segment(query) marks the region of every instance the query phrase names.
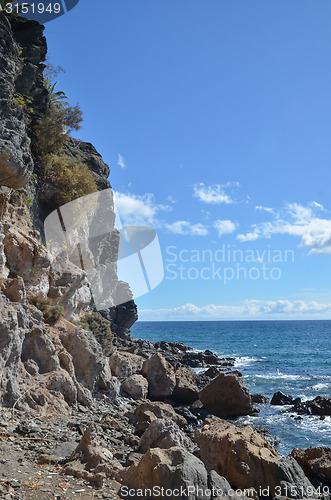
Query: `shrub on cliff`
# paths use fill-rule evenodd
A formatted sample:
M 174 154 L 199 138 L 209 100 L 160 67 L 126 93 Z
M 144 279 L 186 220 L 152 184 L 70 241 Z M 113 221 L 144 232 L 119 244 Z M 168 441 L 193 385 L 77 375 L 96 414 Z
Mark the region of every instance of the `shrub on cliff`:
M 73 107 L 66 102 L 59 100 L 51 100 L 49 108 L 45 116 L 39 120 L 34 129 L 36 139 L 35 144 L 35 149 L 38 156 L 42 158 L 51 153 L 60 152 L 68 139 L 68 135 L 73 130 L 79 130 L 82 119 L 82 112 L 78 104 Z
M 52 301 L 50 300 L 46 300 L 44 301 L 35 305 L 43 312 L 44 319 L 46 323 L 52 324 L 54 323 L 63 316 L 64 312 L 64 308 L 58 304 L 53 305 Z
M 102 317 L 100 313 L 96 312 L 92 312 L 85 315 L 78 321 L 73 321 L 73 323 L 83 328 L 92 332 L 98 341 L 101 345 L 105 345 L 105 343 L 113 340 L 113 334 L 110 327 L 109 321 Z
M 51 195 L 53 204 L 59 207 L 73 200 L 97 191 L 97 187 L 95 179 L 85 163 L 81 159 L 75 158 L 71 158 L 65 155 L 50 154 L 42 160 L 41 176 L 43 180 L 52 185 L 52 190 Z

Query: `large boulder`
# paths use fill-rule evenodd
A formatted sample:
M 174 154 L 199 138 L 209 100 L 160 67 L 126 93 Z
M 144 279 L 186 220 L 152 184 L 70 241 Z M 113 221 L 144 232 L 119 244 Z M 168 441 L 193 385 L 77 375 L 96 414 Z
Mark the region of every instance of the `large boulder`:
M 176 384 L 175 388 L 173 392 L 173 397 L 181 401 L 188 403 L 192 403 L 198 399 L 197 374 L 189 368 L 183 366 L 176 370 L 175 374 L 176 380 Z
M 262 437 L 259 433 L 248 426 L 240 427 L 235 426 L 223 420 L 213 418 L 206 419 L 202 429 L 196 431 L 196 442 L 200 448 L 199 457 L 206 465 L 207 470 L 214 470 L 220 475 L 225 476 L 234 488 L 243 490 L 253 488 L 259 493 L 263 489 L 270 489 L 271 496 L 280 495 L 297 498 L 302 498 L 312 486 L 299 465 L 292 457 L 282 459 L 275 448 Z
M 144 360 L 141 356 L 123 351 L 115 352 L 110 356 L 109 360 L 109 364 L 112 371 L 118 378 L 123 379 L 130 377 L 131 375 L 140 371 L 142 367 Z
M 177 447 L 174 447 L 166 450 L 157 448 L 150 449 L 142 458 L 139 463 L 134 463 L 122 472 L 121 477 L 123 485 L 120 491 L 120 497 L 125 498 L 129 489 L 135 490 L 136 494 L 129 497 L 133 499 L 153 497 L 146 494 L 144 490 L 156 488 L 160 491 L 163 486 L 165 493 L 157 495 L 172 500 L 183 498 L 190 500 L 210 500 L 210 495 L 204 494 L 208 489 L 208 475 L 204 463 L 187 451 Z M 200 487 L 200 491 L 196 490 Z
M 192 452 L 195 446 L 191 440 L 186 435 L 178 426 L 175 422 L 169 419 L 154 419 L 151 423 L 140 439 L 139 446 L 141 452 L 143 453 L 147 452 L 149 448 L 159 448 L 166 449 L 177 446 Z
M 256 497 L 253 490 L 247 497 L 244 492 L 236 493 L 231 487 L 228 481 L 214 471 L 207 472 L 203 462 L 189 452 L 178 447 L 173 447 L 166 450 L 158 448 L 149 449 L 141 459 L 139 463 L 135 463 L 120 473 L 119 478 L 123 484 L 119 492 L 121 498 L 127 498 L 130 489 L 130 497 L 136 500 L 140 498 L 166 498 L 170 500 L 176 500 L 180 498 L 190 500 L 245 500 Z
M 148 382 L 144 376 L 138 374 L 134 374 L 123 381 L 121 385 L 123 391 L 136 400 L 145 399 L 147 398 L 148 390 Z
M 82 386 L 93 392 L 98 389 L 106 390 L 111 397 L 115 397 L 117 390 L 112 379 L 110 369 L 107 360 L 103 354 L 102 349 L 92 333 L 82 329 L 65 320 L 61 320 L 57 327 L 62 345 L 71 356 L 75 369 L 75 374 L 77 379 Z
M 316 448 L 309 447 L 308 449 L 301 449 L 295 448 L 291 454 L 303 469 L 305 473 L 312 482 L 316 483 L 316 480 L 331 485 L 331 449 L 326 447 L 322 447 Z
M 186 419 L 182 416 L 176 413 L 172 406 L 168 404 L 161 402 L 148 402 L 142 404 L 137 407 L 131 412 L 129 412 L 128 416 L 135 426 L 138 434 L 142 434 L 149 426 L 152 421 L 158 418 L 164 419 L 162 418 L 170 419 L 176 423 L 180 428 L 184 427 L 186 424 Z
M 157 353 L 145 361 L 142 367 L 142 371 L 149 383 L 149 393 L 152 398 L 159 399 L 163 399 L 172 395 L 173 392 L 176 385 L 176 379 L 173 367 L 170 364 L 161 354 Z
M 248 415 L 254 412 L 254 408 L 249 393 L 242 380 L 237 376 L 233 374 L 227 374 L 221 373 L 199 392 L 199 399 L 207 410 L 216 415 L 222 418 L 226 418 L 235 416 Z

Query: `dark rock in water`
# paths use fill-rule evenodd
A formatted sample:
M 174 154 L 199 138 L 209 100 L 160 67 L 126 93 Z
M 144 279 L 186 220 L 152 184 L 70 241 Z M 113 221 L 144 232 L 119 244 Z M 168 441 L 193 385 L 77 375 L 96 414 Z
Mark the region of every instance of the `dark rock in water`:
M 199 392 L 199 398 L 205 408 L 214 414 L 222 418 L 252 414 L 254 410 L 249 392 L 240 378 L 232 374 L 226 375 L 221 373 L 217 378 L 213 379 L 206 387 Z
M 262 404 L 266 404 L 270 402 L 270 398 L 267 397 L 263 395 L 257 394 L 252 394 L 251 397 L 253 403 Z
M 277 391 L 273 396 L 271 400 L 271 405 L 278 405 L 280 406 L 285 405 L 292 405 L 294 400 L 292 396 L 288 395 L 285 394 L 280 391 Z
M 316 485 L 321 481 L 331 486 L 331 449 L 326 447 L 314 448 L 310 447 L 307 449 L 300 449 L 296 448 L 291 452 L 291 456 L 298 462 L 309 479 Z
M 294 411 L 300 414 L 314 415 L 325 416 L 331 416 L 331 398 L 318 396 L 314 399 L 303 403 L 299 403 L 294 407 Z

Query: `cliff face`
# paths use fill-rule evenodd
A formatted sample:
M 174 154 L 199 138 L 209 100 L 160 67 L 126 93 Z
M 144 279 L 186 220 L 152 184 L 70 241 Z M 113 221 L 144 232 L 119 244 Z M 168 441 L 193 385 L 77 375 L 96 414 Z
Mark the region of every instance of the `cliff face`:
M 64 408 L 77 402 L 89 404 L 94 391 L 103 390 L 112 395 L 115 391 L 107 360 L 100 345 L 92 335 L 68 322 L 67 319 L 78 319 L 93 303 L 89 284 L 86 278 L 86 273 L 70 255 L 57 262 L 45 244 L 43 228 L 45 219 L 51 210 L 48 201 L 53 186 L 39 176 L 39 165 L 34 153 L 34 124 L 46 115 L 49 103 L 49 94 L 43 83 L 42 75 L 47 48 L 42 27 L 38 23 L 0 13 L 0 345 L 0 373 L 2 381 L 0 387 L 0 403 L 25 408 L 44 409 L 48 406 Z M 109 169 L 92 145 L 70 138 L 61 153 L 68 158 L 81 158 L 93 175 L 98 189 L 103 190 L 111 187 L 108 181 Z M 112 331 L 125 336 L 137 318 L 137 309 L 132 299 L 120 306 L 114 305 L 101 313 L 111 322 Z M 45 323 L 40 304 L 55 304 L 61 308 L 63 318 L 51 327 Z M 115 237 L 112 250 L 114 255 L 118 250 Z M 113 280 L 117 280 L 115 259 Z M 103 245 L 102 237 L 98 244 Z M 86 366 L 81 365 L 85 359 Z

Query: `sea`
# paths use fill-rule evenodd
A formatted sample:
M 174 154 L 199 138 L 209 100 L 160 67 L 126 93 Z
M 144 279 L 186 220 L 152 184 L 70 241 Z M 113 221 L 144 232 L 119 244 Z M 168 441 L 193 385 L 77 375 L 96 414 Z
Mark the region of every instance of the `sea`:
M 223 357 L 232 357 L 236 359 L 235 366 L 243 375 L 244 382 L 251 394 L 256 393 L 271 397 L 277 390 L 306 401 L 319 396 L 331 397 L 331 320 L 322 321 L 216 321 L 148 322 L 138 321 L 132 328 L 132 336 L 137 339 L 144 339 L 156 342 L 161 340 L 177 342 L 182 342 L 195 349 L 203 351 L 208 349 Z M 260 409 L 258 416 L 240 417 L 239 421 L 248 424 L 262 425 L 270 430 L 280 454 L 287 455 L 294 447 L 302 448 L 324 446 L 331 447 L 331 417 L 305 416 L 299 418 L 295 413 L 286 411 L 289 407 L 273 406 L 269 405 L 257 405 Z

